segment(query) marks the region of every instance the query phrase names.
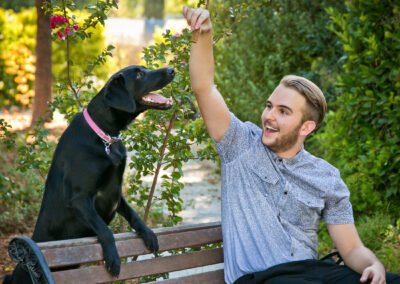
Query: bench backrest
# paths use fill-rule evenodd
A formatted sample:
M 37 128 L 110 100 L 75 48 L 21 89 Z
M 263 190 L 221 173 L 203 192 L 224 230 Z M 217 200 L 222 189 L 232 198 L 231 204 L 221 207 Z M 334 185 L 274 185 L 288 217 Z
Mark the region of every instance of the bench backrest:
M 51 272 L 56 283 L 102 283 L 130 279 L 199 267 L 215 264 L 223 263 L 223 253 L 221 247 L 173 255 L 164 255 L 160 257 L 123 263 L 121 267 L 121 272 L 118 278 L 113 277 L 107 272 L 104 263 L 83 266 L 73 269 Z M 53 268 L 97 262 L 103 259 L 101 247 L 96 238 L 83 238 L 70 240 L 47 242 L 37 244 L 44 256 L 49 267 Z M 222 236 L 220 222 L 155 229 L 159 244 L 159 252 L 200 246 L 222 242 Z M 150 254 L 141 238 L 134 233 L 122 233 L 114 235 L 120 257 L 136 257 L 142 255 Z M 167 280 L 163 283 L 224 283 L 222 269 L 215 271 L 206 272 L 177 279 Z

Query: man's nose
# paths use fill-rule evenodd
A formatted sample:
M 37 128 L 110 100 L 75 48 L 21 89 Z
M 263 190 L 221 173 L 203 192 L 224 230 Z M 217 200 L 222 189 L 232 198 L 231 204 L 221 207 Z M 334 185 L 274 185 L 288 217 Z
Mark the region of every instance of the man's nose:
M 264 113 L 264 118 L 268 120 L 274 120 L 275 115 L 274 114 L 274 110 L 272 109 L 266 109 Z

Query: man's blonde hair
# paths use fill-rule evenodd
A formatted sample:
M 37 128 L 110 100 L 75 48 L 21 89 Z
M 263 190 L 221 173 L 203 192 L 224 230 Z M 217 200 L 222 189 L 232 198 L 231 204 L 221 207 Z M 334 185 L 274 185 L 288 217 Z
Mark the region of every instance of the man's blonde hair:
M 306 78 L 294 75 L 288 75 L 283 77 L 280 83 L 286 87 L 292 88 L 299 92 L 300 94 L 304 96 L 307 102 L 307 106 L 305 110 L 303 110 L 303 122 L 310 120 L 316 122 L 316 129 L 320 126 L 323 120 L 327 110 L 327 106 L 325 98 L 322 92 L 318 86 Z

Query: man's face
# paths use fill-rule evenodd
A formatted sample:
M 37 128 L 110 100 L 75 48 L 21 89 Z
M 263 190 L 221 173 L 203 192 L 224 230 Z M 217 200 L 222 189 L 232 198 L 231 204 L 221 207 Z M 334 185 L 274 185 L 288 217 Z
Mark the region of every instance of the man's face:
M 266 106 L 261 117 L 262 121 L 263 129 L 262 143 L 270 148 L 273 152 L 278 153 L 289 151 L 304 141 L 299 141 L 300 136 L 299 132 L 303 124 L 302 118 L 304 109 L 306 104 L 306 99 L 294 89 L 279 85 L 274 91 L 268 99 Z

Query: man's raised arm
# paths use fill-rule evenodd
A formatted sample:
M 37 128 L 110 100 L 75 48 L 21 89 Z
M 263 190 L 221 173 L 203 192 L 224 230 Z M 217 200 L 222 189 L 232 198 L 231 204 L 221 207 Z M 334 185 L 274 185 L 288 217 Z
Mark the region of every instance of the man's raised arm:
M 199 36 L 196 43 L 192 43 L 189 65 L 192 89 L 195 94 L 198 104 L 209 134 L 215 141 L 219 142 L 229 127 L 230 119 L 229 110 L 221 95 L 214 85 L 214 65 L 213 50 L 212 27 L 209 11 L 202 9 L 191 9 L 184 6 L 183 13 L 188 22 L 191 27 L 192 31 L 199 30 Z

